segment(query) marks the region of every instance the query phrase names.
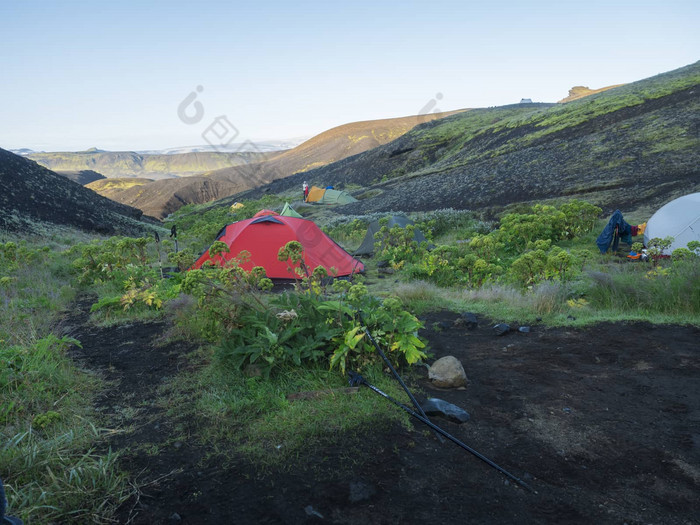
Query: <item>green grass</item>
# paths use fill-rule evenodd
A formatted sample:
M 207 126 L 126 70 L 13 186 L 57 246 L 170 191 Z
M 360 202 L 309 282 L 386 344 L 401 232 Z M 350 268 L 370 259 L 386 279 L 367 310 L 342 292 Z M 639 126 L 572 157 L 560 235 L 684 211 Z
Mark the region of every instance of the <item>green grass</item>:
M 197 421 L 198 431 L 196 438 L 215 447 L 221 455 L 241 454 L 261 469 L 291 469 L 309 459 L 317 450 L 331 446 L 339 441 L 360 443 L 364 434 L 398 423 L 408 425 L 407 415 L 374 393 L 362 389 L 356 394 L 336 393 L 308 400 L 288 400 L 287 395 L 302 392 L 346 388 L 347 380 L 336 371 L 330 371 L 324 367 L 290 369 L 265 380 L 260 377 L 247 377 L 243 372 L 226 367 L 213 356 L 210 350 L 205 350 L 196 359 L 209 363 L 188 376 L 181 375 L 164 389 L 165 399 L 173 417 L 191 418 Z M 366 379 L 397 399 L 409 402 L 394 380 L 387 377 L 377 367 L 362 372 Z
M 10 509 L 13 515 L 19 516 L 28 525 L 60 522 L 65 523 L 113 523 L 111 517 L 116 507 L 130 496 L 131 490 L 117 464 L 117 456 L 111 452 L 97 453 L 90 445 L 102 439 L 103 432 L 93 426 L 85 426 L 84 420 L 67 421 L 62 428 L 47 432 L 30 429 L 17 434 L 6 436 L 1 433 L 0 467 L 5 475 L 6 488 Z
M 669 287 L 665 281 L 648 284 L 637 277 L 622 274 L 612 285 L 598 290 L 590 279 L 578 284 L 575 292 L 565 284 L 553 283 L 544 283 L 524 292 L 510 285 L 492 285 L 473 290 L 460 290 L 441 288 L 433 284 L 420 281 L 404 282 L 393 288 L 393 293 L 402 299 L 407 308 L 417 314 L 445 309 L 457 312 L 467 311 L 483 315 L 497 322 L 541 323 L 550 326 L 588 326 L 601 322 L 644 321 L 659 324 L 690 324 L 700 326 L 700 311 L 697 307 L 698 295 L 697 280 L 692 283 L 693 289 L 679 289 L 679 283 Z M 574 296 L 580 296 L 582 288 L 584 303 L 568 302 Z M 679 282 L 689 283 L 688 279 Z
M 72 340 L 49 335 L 30 345 L 12 346 L 0 349 L 0 360 L 4 365 L 0 372 L 0 391 L 4 400 L 0 411 L 0 469 L 8 486 L 10 508 L 28 524 L 65 520 L 77 523 L 108 523 L 114 508 L 128 496 L 129 489 L 123 474 L 118 470 L 115 454 L 94 451 L 106 431 L 99 428 L 92 406 L 92 400 L 101 383 L 95 377 L 77 369 L 64 352 Z
M 86 240 L 86 235 L 61 228 L 46 238 L 32 237 L 23 245 L 21 239 L 4 235 L 3 242 L 16 242 L 22 252 L 19 264 L 0 256 L 0 276 L 5 284 L 0 287 L 0 447 L 0 469 L 7 488 L 10 510 L 28 525 L 54 522 L 75 523 L 109 523 L 114 509 L 129 493 L 128 485 L 116 464 L 116 456 L 109 452 L 95 452 L 104 435 L 92 406 L 93 398 L 101 384 L 93 375 L 80 371 L 66 354 L 66 348 L 75 341 L 54 335 L 55 325 L 61 313 L 75 297 L 69 258 L 65 253 L 66 248 L 77 242 Z

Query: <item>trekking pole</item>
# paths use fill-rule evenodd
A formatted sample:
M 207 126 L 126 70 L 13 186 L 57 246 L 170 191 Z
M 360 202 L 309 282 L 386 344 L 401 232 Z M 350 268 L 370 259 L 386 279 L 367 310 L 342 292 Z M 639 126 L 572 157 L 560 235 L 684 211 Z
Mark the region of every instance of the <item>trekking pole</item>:
M 358 310 L 358 317 L 367 336 L 381 357 L 410 399 L 413 405 L 421 416 L 426 419 L 430 420 L 420 405 L 410 391 L 390 361 L 370 333 L 362 315 L 361 311 Z M 434 431 L 435 436 L 441 444 L 445 442 L 440 434 Z
M 163 279 L 162 260 L 160 248 L 160 238 L 158 233 L 156 230 L 155 235 L 155 241 L 156 243 L 159 260 L 159 266 L 161 279 Z
M 350 386 L 355 386 L 364 385 L 396 405 L 431 428 L 476 457 L 486 463 L 531 492 L 538 494 L 535 490 L 523 481 L 507 471 L 485 456 L 476 451 L 413 410 L 393 398 L 368 382 L 357 372 L 348 371 Z

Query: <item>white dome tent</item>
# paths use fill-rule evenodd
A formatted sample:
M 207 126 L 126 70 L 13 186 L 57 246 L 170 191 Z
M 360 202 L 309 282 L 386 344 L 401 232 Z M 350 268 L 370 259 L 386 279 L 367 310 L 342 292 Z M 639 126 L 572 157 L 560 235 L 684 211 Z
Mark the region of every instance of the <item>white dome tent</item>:
M 648 246 L 649 241 L 654 238 L 674 237 L 674 241 L 669 250 L 665 251 L 665 255 L 670 255 L 675 249 L 685 247 L 693 240 L 700 241 L 700 193 L 692 193 L 676 199 L 664 205 L 648 220 L 644 235 L 644 244 Z

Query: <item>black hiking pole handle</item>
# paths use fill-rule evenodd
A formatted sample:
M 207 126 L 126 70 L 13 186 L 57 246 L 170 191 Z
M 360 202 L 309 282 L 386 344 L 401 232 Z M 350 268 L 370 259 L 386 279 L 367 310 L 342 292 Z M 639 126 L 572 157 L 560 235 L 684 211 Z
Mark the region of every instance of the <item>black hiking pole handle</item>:
M 396 400 L 373 385 L 369 383 L 357 372 L 349 371 L 349 382 L 351 386 L 364 385 L 393 403 L 437 432 L 487 464 L 497 470 L 529 491 L 536 494 L 538 493 L 525 482 L 504 469 L 488 458 L 470 447 L 430 421 L 405 405 Z
M 420 405 L 410 391 L 390 361 L 381 348 L 372 336 L 365 322 L 361 312 L 359 309 L 357 312 L 359 320 L 363 327 L 366 334 L 385 363 L 389 368 L 394 376 L 408 396 L 415 408 L 425 419 L 429 419 Z M 438 432 L 435 434 L 440 443 L 444 443 L 444 441 Z

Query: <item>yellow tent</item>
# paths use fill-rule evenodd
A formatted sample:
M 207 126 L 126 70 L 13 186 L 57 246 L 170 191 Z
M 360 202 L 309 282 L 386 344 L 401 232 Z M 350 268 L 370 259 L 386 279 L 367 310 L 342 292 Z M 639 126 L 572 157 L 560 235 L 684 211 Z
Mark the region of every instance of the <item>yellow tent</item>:
M 307 202 L 317 202 L 322 199 L 325 193 L 325 189 L 314 186 L 312 186 L 310 190 L 307 198 Z

